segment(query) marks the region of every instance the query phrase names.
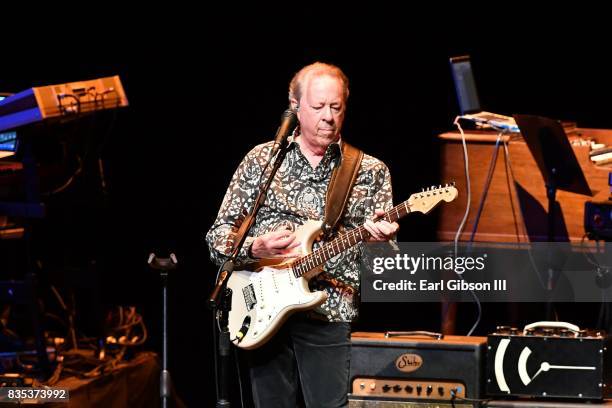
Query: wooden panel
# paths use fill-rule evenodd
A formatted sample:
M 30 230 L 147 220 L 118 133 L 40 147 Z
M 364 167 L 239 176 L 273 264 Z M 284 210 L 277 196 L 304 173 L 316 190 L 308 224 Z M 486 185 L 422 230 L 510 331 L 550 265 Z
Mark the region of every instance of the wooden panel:
M 516 184 L 512 180 L 511 174 L 506 169 L 506 160 L 501 142 L 492 179 L 475 237 L 475 241 L 506 242 L 545 241 L 547 237 L 547 201 L 544 180 L 525 142 L 518 136 L 508 141 L 508 149 Z M 589 200 L 598 201 L 607 200 L 609 195 L 608 174 L 612 168 L 595 166 L 589 159 L 589 145 L 573 145 L 574 152 L 593 193 L 592 197 L 561 191 L 556 192 L 561 212 L 555 219 L 555 240 L 580 241 L 584 234 L 584 203 Z M 453 203 L 442 207 L 437 238 L 444 241 L 452 240 L 464 214 L 467 194 L 462 147 L 459 133 L 452 132 L 440 135 L 441 143 L 441 178 L 444 182 L 455 180 L 460 195 Z M 465 241 L 470 239 L 495 145 L 496 134 L 466 133 L 472 190 L 471 211 L 460 240 Z M 612 144 L 612 130 L 592 129 L 579 129 L 569 137 L 571 141 L 590 138 L 600 143 Z

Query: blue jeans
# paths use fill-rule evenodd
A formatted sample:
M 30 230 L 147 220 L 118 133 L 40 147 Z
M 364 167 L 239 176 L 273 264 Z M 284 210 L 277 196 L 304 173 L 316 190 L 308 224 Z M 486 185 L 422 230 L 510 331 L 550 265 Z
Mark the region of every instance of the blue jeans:
M 297 314 L 288 319 L 276 335 L 262 347 L 247 353 L 254 401 L 256 408 L 294 408 L 300 405 L 298 390 L 300 386 L 306 408 L 326 408 L 347 407 L 350 354 L 350 334 L 351 328 L 349 323 L 333 323 L 306 318 L 304 314 Z

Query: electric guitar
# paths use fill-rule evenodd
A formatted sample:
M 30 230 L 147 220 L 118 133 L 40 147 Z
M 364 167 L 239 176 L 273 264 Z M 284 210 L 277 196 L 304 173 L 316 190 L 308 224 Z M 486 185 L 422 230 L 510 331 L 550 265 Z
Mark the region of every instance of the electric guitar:
M 325 262 L 349 248 L 365 240 L 370 236 L 363 226 L 347 231 L 312 251 L 312 245 L 321 234 L 322 221 L 309 220 L 295 231 L 296 238 L 300 243 L 300 250 L 303 255 L 297 258 L 276 258 L 262 259 L 255 263 L 248 265 L 248 270 L 234 271 L 227 282 L 227 288 L 231 289 L 231 309 L 228 315 L 228 327 L 231 341 L 237 346 L 244 349 L 253 349 L 261 346 L 273 336 L 287 318 L 295 312 L 313 309 L 325 302 L 328 293 L 321 291 L 309 291 L 308 281 L 320 273 Z M 458 194 L 454 184 L 429 188 L 418 193 L 412 194 L 408 200 L 395 207 L 377 219 L 393 222 L 412 212 L 428 213 L 442 201 L 449 202 L 455 199 Z

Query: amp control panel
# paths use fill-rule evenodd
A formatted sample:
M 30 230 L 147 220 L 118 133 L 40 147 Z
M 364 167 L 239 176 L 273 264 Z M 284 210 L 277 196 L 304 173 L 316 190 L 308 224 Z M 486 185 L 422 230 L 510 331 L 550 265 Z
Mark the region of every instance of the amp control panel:
M 449 400 L 454 396 L 457 398 L 466 398 L 465 385 L 459 382 L 447 381 L 433 381 L 413 379 L 409 380 L 401 379 L 390 379 L 366 377 L 358 377 L 353 379 L 352 388 L 352 394 L 356 396 L 387 397 L 413 399 Z

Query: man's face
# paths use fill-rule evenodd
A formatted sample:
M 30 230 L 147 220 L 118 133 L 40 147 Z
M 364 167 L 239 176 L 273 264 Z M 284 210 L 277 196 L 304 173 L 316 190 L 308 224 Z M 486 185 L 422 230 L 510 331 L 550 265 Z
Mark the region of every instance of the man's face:
M 298 112 L 298 117 L 300 124 L 301 135 L 309 144 L 323 148 L 326 148 L 329 144 L 338 140 L 345 115 L 345 103 L 342 82 L 340 79 L 325 75 L 312 77 L 307 82 L 300 101 L 300 108 Z

